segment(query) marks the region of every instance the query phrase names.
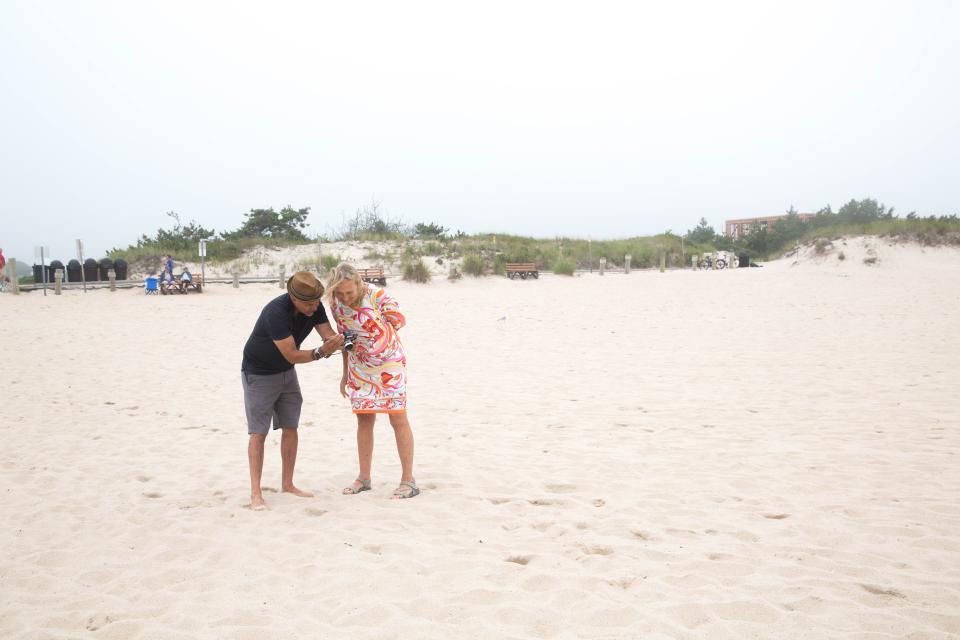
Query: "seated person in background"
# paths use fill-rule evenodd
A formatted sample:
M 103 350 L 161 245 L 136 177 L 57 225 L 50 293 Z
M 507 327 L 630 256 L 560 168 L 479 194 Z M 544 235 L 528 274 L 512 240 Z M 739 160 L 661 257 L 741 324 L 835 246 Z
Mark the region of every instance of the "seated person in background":
M 178 289 L 172 275 L 169 271 L 164 270 L 158 277 L 160 289 L 167 292 L 173 291 Z
M 179 286 L 181 291 L 185 293 L 192 282 L 192 276 L 188 268 L 184 267 L 183 273 L 181 274 Z

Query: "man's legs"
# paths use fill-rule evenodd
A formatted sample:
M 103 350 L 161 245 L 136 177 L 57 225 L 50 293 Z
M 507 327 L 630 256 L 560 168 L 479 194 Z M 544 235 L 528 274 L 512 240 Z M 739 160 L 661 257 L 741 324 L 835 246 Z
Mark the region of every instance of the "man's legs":
M 251 502 L 250 507 L 255 510 L 260 510 L 267 509 L 262 494 L 261 483 L 264 455 L 264 446 L 266 434 L 250 434 L 248 445 L 248 456 L 251 486 Z
M 298 489 L 293 482 L 293 476 L 297 453 L 298 445 L 298 433 L 296 428 L 281 428 L 282 435 L 281 440 L 282 474 L 282 479 L 281 490 L 302 497 L 313 497 L 312 493 Z

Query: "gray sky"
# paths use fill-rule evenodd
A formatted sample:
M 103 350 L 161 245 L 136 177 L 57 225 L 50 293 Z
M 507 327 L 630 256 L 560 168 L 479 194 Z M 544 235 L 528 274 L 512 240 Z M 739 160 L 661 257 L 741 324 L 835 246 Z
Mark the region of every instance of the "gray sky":
M 434 221 L 455 230 L 609 238 L 691 229 L 703 215 L 720 231 L 724 218 L 781 213 L 792 204 L 801 212 L 872 196 L 904 213 L 944 214 L 960 212 L 960 2 L 477 2 L 73 2 L 4 0 L 0 8 L 0 245 L 6 255 L 32 262 L 34 245 L 47 244 L 57 259 L 73 258 L 75 238 L 83 238 L 92 258 L 168 225 L 167 210 L 220 231 L 237 228 L 250 207 L 310 206 L 311 232 L 323 233 L 375 198 L 389 216 L 411 222 Z

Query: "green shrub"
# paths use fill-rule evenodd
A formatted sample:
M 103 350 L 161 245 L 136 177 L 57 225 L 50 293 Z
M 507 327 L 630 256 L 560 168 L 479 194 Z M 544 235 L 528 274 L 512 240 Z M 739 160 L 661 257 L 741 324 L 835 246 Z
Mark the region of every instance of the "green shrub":
M 439 243 L 434 241 L 430 241 L 423 244 L 421 251 L 422 255 L 427 255 L 434 256 L 441 255 L 444 250 L 443 246 Z
M 430 281 L 432 276 L 428 268 L 421 258 L 405 262 L 402 267 L 402 280 L 411 281 L 419 283 L 426 283 Z
M 462 264 L 462 271 L 467 274 L 476 277 L 480 277 L 486 275 L 488 272 L 488 267 L 485 260 L 479 254 L 472 254 L 464 257 Z
M 574 273 L 576 265 L 571 259 L 560 257 L 554 261 L 551 269 L 554 274 L 572 276 Z
M 343 258 L 339 255 L 329 255 L 323 254 L 320 262 L 321 270 L 325 273 L 332 269 L 342 262 L 343 262 Z

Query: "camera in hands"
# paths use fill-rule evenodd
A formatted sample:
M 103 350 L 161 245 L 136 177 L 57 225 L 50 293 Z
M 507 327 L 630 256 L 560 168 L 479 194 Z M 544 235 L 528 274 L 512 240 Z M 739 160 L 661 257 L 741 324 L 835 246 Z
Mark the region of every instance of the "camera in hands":
M 344 339 L 342 347 L 343 351 L 352 351 L 354 347 L 357 336 L 356 332 L 349 330 L 345 330 L 343 333 Z

